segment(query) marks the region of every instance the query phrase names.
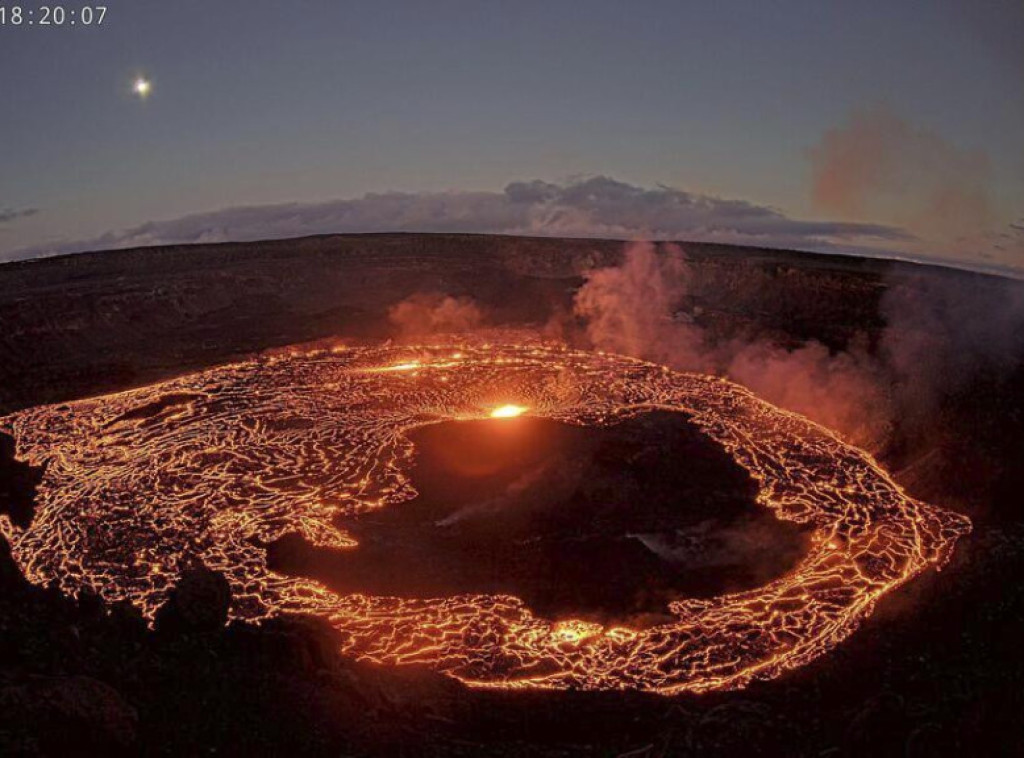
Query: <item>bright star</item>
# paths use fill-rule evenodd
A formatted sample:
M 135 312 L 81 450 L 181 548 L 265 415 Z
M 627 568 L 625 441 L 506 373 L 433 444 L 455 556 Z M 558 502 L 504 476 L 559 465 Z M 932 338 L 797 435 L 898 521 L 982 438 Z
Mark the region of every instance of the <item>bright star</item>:
M 144 78 L 140 77 L 135 79 L 133 86 L 133 90 L 135 94 L 144 99 L 150 94 L 152 86 L 150 81 Z

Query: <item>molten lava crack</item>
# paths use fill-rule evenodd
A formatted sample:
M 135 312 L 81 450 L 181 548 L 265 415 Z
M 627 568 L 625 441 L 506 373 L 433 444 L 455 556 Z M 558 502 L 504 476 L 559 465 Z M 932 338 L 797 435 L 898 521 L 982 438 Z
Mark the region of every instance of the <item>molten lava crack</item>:
M 426 663 L 468 684 L 493 687 L 632 688 L 663 693 L 741 687 L 754 678 L 768 678 L 818 657 L 849 635 L 882 596 L 930 566 L 941 567 L 970 525 L 965 517 L 915 501 L 904 493 L 870 457 L 800 416 L 779 410 L 730 382 L 706 376 L 676 373 L 646 362 L 543 345 L 469 345 L 320 351 L 252 360 L 113 395 L 28 410 L 0 419 L 0 427 L 16 436 L 18 457 L 34 465 L 48 464 L 38 491 L 35 518 L 25 528 L 0 515 L 0 527 L 26 577 L 37 583 L 54 582 L 71 595 L 89 587 L 109 601 L 127 599 L 152 618 L 185 566 L 196 558 L 227 576 L 234 594 L 232 617 L 254 622 L 286 611 L 325 616 L 343 635 L 346 652 L 378 663 Z M 569 619 L 539 619 L 515 596 L 467 595 L 421 600 L 336 594 L 314 581 L 268 571 L 264 546 L 292 532 L 321 547 L 353 549 L 356 541 L 333 525 L 336 517 L 387 507 L 414 496 L 406 474 L 414 451 L 405 434 L 417 426 L 455 419 L 510 418 L 528 410 L 529 414 L 581 425 L 606 425 L 652 409 L 683 412 L 751 474 L 760 486 L 758 502 L 779 517 L 815 528 L 813 547 L 796 569 L 756 590 L 669 604 L 674 621 L 641 631 Z

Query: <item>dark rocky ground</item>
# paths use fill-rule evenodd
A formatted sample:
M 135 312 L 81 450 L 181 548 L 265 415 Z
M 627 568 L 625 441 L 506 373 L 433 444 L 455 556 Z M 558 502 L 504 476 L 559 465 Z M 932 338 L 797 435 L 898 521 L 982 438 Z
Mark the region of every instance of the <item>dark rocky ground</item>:
M 1024 373 L 1015 363 L 948 394 L 926 434 L 938 441 L 927 477 L 909 480 L 913 492 L 968 511 L 976 526 L 944 572 L 927 574 L 885 600 L 864 627 L 829 655 L 797 671 L 738 692 L 667 698 L 621 693 L 494 693 L 471 691 L 427 671 L 382 669 L 338 657 L 333 632 L 315 620 L 289 617 L 258 627 L 223 624 L 227 600 L 223 581 L 197 566 L 150 631 L 129 607 L 107 607 L 92 597 L 73 600 L 24 581 L 4 546 L 0 553 L 0 754 L 242 754 L 755 755 L 1024 755 L 1024 652 L 1024 513 L 1021 509 Z M 365 338 L 385 337 L 387 305 L 425 289 L 475 297 L 500 324 L 539 323 L 556 307 L 566 307 L 585 267 L 618 259 L 620 243 L 457 236 L 369 235 L 254 244 L 116 252 L 0 266 L 0 411 L 133 386 L 270 347 L 340 334 Z M 763 329 L 796 340 L 812 337 L 839 348 L 855 333 L 881 329 L 878 303 L 897 264 L 693 245 L 689 252 L 704 285 L 701 305 L 712 329 Z M 31 493 L 39 473 L 12 462 L 7 441 L 0 450 L 0 508 L 21 521 L 31 517 Z M 987 286 L 973 275 L 916 267 L 913 275 Z M 899 470 L 899 444 L 883 462 Z
M 554 310 L 568 311 L 584 270 L 618 262 L 624 246 L 619 241 L 538 239 L 477 235 L 370 234 L 315 237 L 293 240 L 144 249 L 90 253 L 0 265 L 0 366 L 0 411 L 136 386 L 273 347 L 340 335 L 350 338 L 380 339 L 390 336 L 387 308 L 416 292 L 436 292 L 475 298 L 495 325 L 543 324 Z M 840 346 L 856 329 L 879 325 L 880 276 L 899 264 L 763 250 L 692 244 L 686 250 L 699 265 L 707 320 L 735 328 L 748 322 L 797 337 L 814 336 Z

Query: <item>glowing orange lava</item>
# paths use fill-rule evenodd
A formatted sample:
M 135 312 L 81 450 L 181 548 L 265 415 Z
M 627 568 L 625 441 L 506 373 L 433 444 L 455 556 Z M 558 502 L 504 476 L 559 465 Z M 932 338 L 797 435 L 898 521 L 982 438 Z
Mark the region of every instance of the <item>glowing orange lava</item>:
M 498 407 L 491 411 L 490 416 L 492 418 L 513 418 L 521 415 L 528 409 L 522 406 L 511 404 L 506 404 Z
M 726 380 L 676 372 L 646 362 L 546 345 L 464 345 L 317 351 L 256 359 L 113 395 L 26 410 L 0 419 L 0 427 L 16 436 L 18 458 L 46 468 L 38 492 L 35 518 L 25 530 L 0 515 L 0 526 L 24 575 L 36 583 L 53 582 L 70 594 L 89 588 L 109 601 L 128 600 L 152 618 L 188 562 L 198 559 L 226 576 L 233 590 L 232 618 L 255 622 L 286 611 L 319 614 L 342 632 L 346 653 L 384 664 L 425 663 L 472 686 L 604 689 L 632 688 L 662 693 L 732 688 L 805 664 L 840 643 L 871 613 L 878 599 L 929 567 L 941 567 L 970 525 L 966 517 L 914 501 L 870 457 L 800 416 L 779 410 Z M 511 408 L 577 425 L 607 425 L 653 409 L 683 412 L 759 483 L 758 503 L 778 517 L 814 528 L 811 551 L 793 571 L 757 589 L 705 599 L 678 599 L 668 605 L 673 621 L 643 630 L 603 626 L 578 619 L 539 619 L 515 596 L 469 595 L 417 600 L 362 595 L 338 595 L 316 582 L 269 571 L 264 545 L 293 532 L 321 548 L 359 549 L 353 537 L 335 526 L 335 518 L 388 507 L 415 496 L 407 475 L 413 450 L 406 433 L 419 426 L 455 419 L 488 417 Z M 524 406 L 502 406 L 512 396 Z

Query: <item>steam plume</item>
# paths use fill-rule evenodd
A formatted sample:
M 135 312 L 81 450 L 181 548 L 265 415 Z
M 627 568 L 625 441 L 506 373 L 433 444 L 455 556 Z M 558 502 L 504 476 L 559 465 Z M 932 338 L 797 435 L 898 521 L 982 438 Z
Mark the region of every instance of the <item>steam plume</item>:
M 851 440 L 870 447 L 883 436 L 888 422 L 887 398 L 878 381 L 876 366 L 860 345 L 835 355 L 819 342 L 811 341 L 790 349 L 767 339 L 717 339 L 695 322 L 685 306 L 694 294 L 693 277 L 681 248 L 666 244 L 660 252 L 650 243 L 634 243 L 627 248 L 622 266 L 591 271 L 575 299 L 575 314 L 585 321 L 585 337 L 595 347 L 660 362 L 678 369 L 728 375 L 766 399 L 840 431 Z
M 983 152 L 960 149 L 929 130 L 914 127 L 884 106 L 855 111 L 844 125 L 826 132 L 818 146 L 812 150 L 813 182 L 812 200 L 819 209 L 847 219 L 869 217 L 903 225 L 931 239 L 950 240 L 980 234 L 992 226 L 995 214 L 988 190 L 991 178 L 988 158 Z
M 474 330 L 480 326 L 484 320 L 482 311 L 472 299 L 467 297 L 458 297 L 437 293 L 417 293 L 390 307 L 388 314 L 389 320 L 400 338 L 409 339 L 427 336 L 434 334 Z

